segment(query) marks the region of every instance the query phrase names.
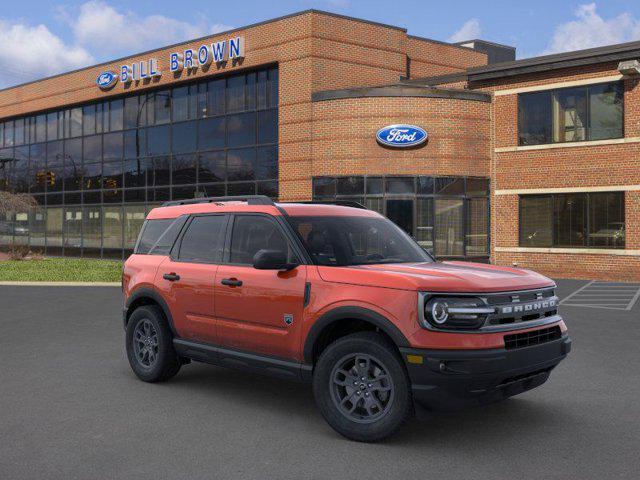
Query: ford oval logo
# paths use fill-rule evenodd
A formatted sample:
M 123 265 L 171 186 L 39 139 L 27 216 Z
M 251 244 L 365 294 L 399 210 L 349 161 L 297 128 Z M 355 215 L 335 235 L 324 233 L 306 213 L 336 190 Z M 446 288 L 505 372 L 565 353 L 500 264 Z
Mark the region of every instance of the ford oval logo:
M 426 131 L 419 127 L 412 125 L 397 124 L 387 126 L 379 130 L 376 135 L 378 142 L 384 145 L 397 148 L 403 148 L 414 147 L 426 142 L 428 136 Z
M 100 89 L 105 90 L 110 88 L 116 83 L 118 78 L 117 75 L 110 71 L 106 71 L 97 76 L 96 83 Z

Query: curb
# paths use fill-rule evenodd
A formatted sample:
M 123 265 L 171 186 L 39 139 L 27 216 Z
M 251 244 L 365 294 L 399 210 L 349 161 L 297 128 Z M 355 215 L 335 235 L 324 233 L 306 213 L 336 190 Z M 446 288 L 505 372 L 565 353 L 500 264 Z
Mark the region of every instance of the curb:
M 30 286 L 53 287 L 121 287 L 121 282 L 49 282 L 41 281 L 43 282 L 33 281 L 26 282 L 12 281 L 0 281 L 0 286 Z

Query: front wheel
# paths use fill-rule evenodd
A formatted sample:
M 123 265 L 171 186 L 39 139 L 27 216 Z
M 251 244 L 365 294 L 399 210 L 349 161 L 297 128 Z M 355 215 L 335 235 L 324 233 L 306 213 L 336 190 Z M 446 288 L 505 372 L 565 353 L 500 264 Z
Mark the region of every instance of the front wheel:
M 339 339 L 327 347 L 318 360 L 314 373 L 313 384 L 316 402 L 325 420 L 339 433 L 352 440 L 370 442 L 381 440 L 395 432 L 411 416 L 413 409 L 409 380 L 403 364 L 393 345 L 380 334 L 372 332 L 359 332 Z

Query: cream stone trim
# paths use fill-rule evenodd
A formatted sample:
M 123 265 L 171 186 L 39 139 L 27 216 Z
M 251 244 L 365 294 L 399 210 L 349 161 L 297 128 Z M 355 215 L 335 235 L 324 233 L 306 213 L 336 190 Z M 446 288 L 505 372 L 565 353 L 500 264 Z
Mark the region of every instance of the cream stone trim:
M 600 77 L 553 83 L 524 87 L 493 91 L 494 96 L 498 96 L 509 95 L 528 92 L 543 91 L 553 89 L 595 84 L 614 81 L 619 81 L 625 77 L 621 74 L 617 74 L 604 77 Z
M 496 153 L 525 151 L 538 150 L 542 150 L 562 148 L 588 147 L 595 146 L 634 143 L 640 143 L 640 137 L 626 137 L 624 138 L 601 140 L 574 142 L 557 143 L 537 145 L 516 146 L 504 147 L 500 147 L 493 149 Z
M 640 256 L 640 250 L 608 249 L 573 248 L 550 248 L 528 247 L 496 247 L 493 249 L 497 252 L 516 253 L 535 253 L 558 254 L 583 254 L 607 255 L 622 256 Z
M 529 189 L 502 189 L 494 191 L 494 195 L 509 195 L 532 194 L 568 193 L 606 192 L 625 191 L 640 191 L 640 185 L 612 185 L 610 186 L 578 187 L 564 187 Z

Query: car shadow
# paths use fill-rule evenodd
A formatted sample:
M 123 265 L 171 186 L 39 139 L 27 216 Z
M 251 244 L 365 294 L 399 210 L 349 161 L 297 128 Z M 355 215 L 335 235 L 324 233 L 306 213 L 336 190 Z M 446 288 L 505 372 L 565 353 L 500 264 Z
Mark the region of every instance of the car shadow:
M 557 402 L 528 398 L 524 396 L 515 397 L 489 405 L 473 407 L 455 412 L 431 412 L 414 417 L 396 434 L 382 443 L 391 446 L 403 446 L 432 445 L 437 438 L 438 444 L 455 444 L 462 436 L 467 441 L 485 442 L 516 438 L 526 432 L 533 435 L 537 431 L 559 428 L 573 419 Z M 325 423 L 316 407 L 310 385 L 224 368 L 205 365 L 188 365 L 177 376 L 165 385 L 174 388 L 179 387 L 228 401 L 259 411 L 264 411 L 288 421 L 293 418 L 316 422 L 320 427 Z M 319 428 L 317 435 L 343 439 L 326 424 L 326 428 Z

